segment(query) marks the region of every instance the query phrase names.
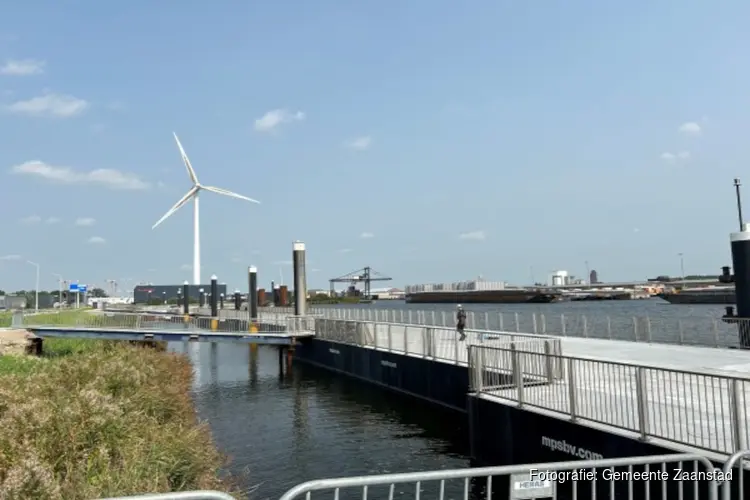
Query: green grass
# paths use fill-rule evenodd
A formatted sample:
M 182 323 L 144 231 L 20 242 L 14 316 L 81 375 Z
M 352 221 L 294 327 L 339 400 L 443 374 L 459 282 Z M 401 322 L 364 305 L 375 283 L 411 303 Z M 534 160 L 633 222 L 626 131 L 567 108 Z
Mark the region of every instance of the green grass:
M 12 313 L 5 311 L 0 311 L 0 328 L 6 327 L 10 327 L 12 320 Z
M 0 356 L 0 498 L 75 500 L 164 492 L 206 489 L 232 490 L 217 472 L 226 463 L 213 444 L 207 427 L 197 420 L 189 393 L 192 381 L 192 369 L 187 357 L 135 346 L 125 342 L 63 339 L 49 339 L 44 342 L 45 356 L 38 358 L 15 356 Z

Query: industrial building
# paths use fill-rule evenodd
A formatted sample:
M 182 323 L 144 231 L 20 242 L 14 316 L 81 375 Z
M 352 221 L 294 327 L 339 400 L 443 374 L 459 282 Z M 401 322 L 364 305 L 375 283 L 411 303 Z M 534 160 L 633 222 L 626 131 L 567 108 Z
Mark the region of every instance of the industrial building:
M 7 295 L 2 295 L 0 298 L 0 310 L 4 310 L 19 309 L 25 308 L 27 304 L 27 300 L 25 296 Z
M 181 299 L 183 291 L 184 285 L 180 284 L 168 285 L 157 285 L 149 284 L 147 285 L 137 285 L 133 291 L 133 303 L 137 304 L 162 303 L 174 303 Z M 201 292 L 207 297 L 211 290 L 211 283 L 200 285 L 188 285 L 190 300 L 198 303 Z M 227 284 L 217 284 L 218 294 L 223 294 L 227 297 Z

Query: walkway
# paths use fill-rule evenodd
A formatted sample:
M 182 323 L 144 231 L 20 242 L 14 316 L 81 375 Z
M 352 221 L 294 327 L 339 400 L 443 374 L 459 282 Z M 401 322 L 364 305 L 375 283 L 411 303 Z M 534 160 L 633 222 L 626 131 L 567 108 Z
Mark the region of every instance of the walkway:
M 504 331 L 520 333 L 530 333 L 579 338 L 591 338 L 713 347 L 738 347 L 737 326 L 722 322 L 719 317 L 696 317 L 678 320 L 643 316 L 622 316 L 526 313 L 514 313 L 498 311 L 481 313 L 469 310 L 467 316 L 467 327 L 476 330 Z M 410 308 L 389 309 L 362 306 L 336 307 L 309 307 L 307 313 L 331 319 L 341 319 L 419 325 L 427 325 L 452 328 L 455 322 L 451 311 L 419 310 Z M 293 314 L 293 308 L 285 307 L 261 308 L 262 311 Z
M 281 345 L 293 345 L 299 338 L 314 336 L 314 317 L 282 317 L 278 315 L 262 314 L 257 322 L 253 322 L 238 320 L 175 316 L 150 313 L 113 313 L 94 310 L 76 313 L 66 311 L 41 315 L 31 315 L 15 314 L 13 320 L 13 327 L 28 330 L 41 337 L 89 338 L 115 340 L 227 342 Z
M 553 361 L 563 368 L 562 377 L 547 385 L 516 384 L 506 385 L 505 379 L 493 381 L 491 373 L 472 377 L 472 391 L 501 404 L 510 404 L 594 427 L 614 428 L 630 432 L 634 438 L 650 439 L 661 445 L 673 448 L 680 445 L 715 453 L 722 458 L 748 445 L 750 436 L 750 409 L 750 352 L 744 351 L 587 339 L 563 339 L 562 348 L 564 355 L 532 353 L 515 354 L 518 363 L 546 364 Z M 470 351 L 470 369 L 492 371 L 509 368 L 513 353 L 503 347 L 471 346 Z

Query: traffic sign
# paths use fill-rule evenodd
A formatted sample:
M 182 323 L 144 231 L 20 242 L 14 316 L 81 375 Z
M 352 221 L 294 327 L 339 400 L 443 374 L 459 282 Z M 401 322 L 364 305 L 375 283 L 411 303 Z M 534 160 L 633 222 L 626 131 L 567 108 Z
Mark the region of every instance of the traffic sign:
M 78 291 L 81 293 L 86 293 L 87 291 L 87 285 L 81 284 L 79 284 L 78 287 Z
M 69 286 L 69 291 L 72 292 L 78 292 L 79 290 L 79 285 L 76 283 L 70 283 Z

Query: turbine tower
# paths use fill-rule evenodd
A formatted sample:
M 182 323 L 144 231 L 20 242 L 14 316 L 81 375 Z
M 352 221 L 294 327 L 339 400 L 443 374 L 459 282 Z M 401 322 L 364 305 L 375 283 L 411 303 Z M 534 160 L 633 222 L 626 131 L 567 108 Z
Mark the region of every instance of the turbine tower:
M 227 190 L 215 187 L 201 185 L 198 180 L 194 170 L 176 134 L 177 133 L 173 133 L 174 137 L 187 170 L 188 175 L 193 185 L 189 191 L 161 218 L 151 227 L 154 229 L 192 199 L 194 210 L 194 230 L 193 281 L 195 285 L 201 284 L 200 279 L 200 235 L 199 212 L 199 192 L 203 190 L 223 195 L 256 203 L 261 202 Z

